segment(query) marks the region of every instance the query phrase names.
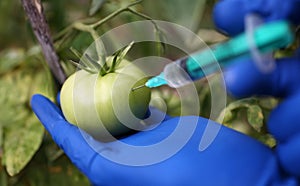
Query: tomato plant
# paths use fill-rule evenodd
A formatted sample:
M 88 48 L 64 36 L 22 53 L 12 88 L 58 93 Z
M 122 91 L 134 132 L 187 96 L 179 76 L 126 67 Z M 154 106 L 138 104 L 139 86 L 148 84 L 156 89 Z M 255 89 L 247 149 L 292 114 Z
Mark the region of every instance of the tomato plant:
M 62 88 L 60 97 L 62 110 L 66 118 L 69 122 L 78 126 L 90 134 L 95 138 L 101 140 L 111 140 L 110 135 L 117 136 L 123 135 L 132 130 L 133 129 L 137 129 L 142 127 L 141 121 L 145 116 L 147 112 L 150 99 L 150 89 L 145 87 L 140 89 L 137 91 L 132 91 L 133 87 L 141 85 L 146 82 L 147 79 L 144 73 L 135 65 L 124 59 L 125 55 L 131 46 L 131 44 L 121 52 L 112 57 L 106 58 L 106 63 L 102 67 L 95 61 L 88 56 L 86 60 L 82 58 L 82 64 L 77 64 L 81 69 L 70 76 L 65 82 Z

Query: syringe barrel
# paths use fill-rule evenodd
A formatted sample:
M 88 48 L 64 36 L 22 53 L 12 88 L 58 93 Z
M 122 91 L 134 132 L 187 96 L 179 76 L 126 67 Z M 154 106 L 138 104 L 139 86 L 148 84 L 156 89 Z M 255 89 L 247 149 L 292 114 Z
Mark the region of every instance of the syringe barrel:
M 185 61 L 186 60 L 176 61 L 166 65 L 163 71 L 164 75 L 164 77 L 170 87 L 177 88 L 183 86 L 192 82 L 193 80 L 189 75 L 187 72 Z
M 188 57 L 169 64 L 165 67 L 162 75 L 161 76 L 165 81 L 166 79 L 168 85 L 172 87 L 177 88 L 187 84 L 193 81 L 204 77 L 220 70 L 236 62 L 237 61 L 232 59 L 243 57 L 251 57 L 251 52 L 250 47 L 246 37 L 245 32 L 223 43 L 216 45 L 210 49 L 206 49 L 200 52 L 197 52 Z M 254 40 L 256 47 L 261 53 L 270 52 L 286 46 L 292 43 L 294 39 L 294 34 L 290 27 L 288 22 L 282 21 L 275 22 L 269 23 L 259 27 L 255 30 L 253 34 Z M 161 85 L 166 83 L 164 81 Z

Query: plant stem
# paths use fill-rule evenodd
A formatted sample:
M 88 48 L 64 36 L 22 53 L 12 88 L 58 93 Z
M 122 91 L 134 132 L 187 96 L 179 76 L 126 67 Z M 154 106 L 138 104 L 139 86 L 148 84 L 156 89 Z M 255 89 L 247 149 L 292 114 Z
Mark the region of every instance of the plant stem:
M 91 29 L 91 34 L 94 40 L 97 53 L 99 57 L 99 61 L 101 65 L 104 70 L 108 70 L 108 67 L 106 63 L 106 55 L 104 51 L 104 46 L 102 45 L 102 41 L 100 41 L 100 37 L 97 32 L 93 29 Z
M 159 41 L 157 45 L 157 50 L 158 56 L 161 56 L 165 49 L 165 45 L 163 41 L 163 33 L 159 28 L 155 21 L 150 17 L 146 15 L 136 11 L 130 8 L 126 9 L 133 14 L 147 20 L 151 21 L 151 22 L 153 25 L 155 29 L 156 35 L 156 39 Z
M 159 28 L 155 21 L 152 18 L 133 9 L 129 7 L 131 7 L 143 1 L 141 0 L 133 2 L 125 7 L 119 9 L 105 17 L 105 18 L 98 21 L 94 23 L 89 24 L 88 21 L 83 20 L 79 21 L 77 21 L 60 32 L 56 37 L 57 39 L 61 38 L 64 39 L 66 35 L 67 35 L 74 30 L 71 29 L 75 29 L 79 31 L 88 32 L 94 40 L 98 58 L 97 60 L 98 60 L 102 68 L 101 69 L 101 75 L 113 70 L 114 66 L 113 68 L 109 68 L 107 65 L 106 60 L 106 56 L 104 52 L 104 47 L 99 39 L 99 36 L 96 30 L 98 27 L 112 19 L 121 13 L 127 11 L 135 15 L 147 20 L 151 21 L 158 36 L 158 40 L 160 41 L 161 35 L 163 33 Z M 160 54 L 161 49 L 161 46 L 163 42 L 162 41 L 159 45 L 158 50 Z M 165 46 L 162 46 L 163 50 Z
M 125 7 L 121 8 L 109 15 L 103 19 L 93 24 L 90 25 L 94 28 L 95 28 L 103 24 L 109 20 L 113 18 L 119 14 L 123 12 L 128 10 L 128 8 L 135 5 L 140 3 L 141 2 L 143 1 L 141 0 L 134 2 Z
M 46 21 L 45 17 L 43 13 L 43 8 L 41 3 L 40 0 L 21 0 L 24 9 L 28 17 L 30 22 L 33 29 L 33 31 L 40 44 L 45 58 L 51 70 L 51 71 L 60 85 L 62 85 L 66 78 L 66 76 L 59 61 L 59 57 L 55 51 L 52 39 L 50 34 L 49 27 Z
M 160 30 L 159 29 L 157 25 L 154 20 L 150 17 L 146 15 L 136 11 L 130 8 L 128 8 L 127 11 L 131 12 L 131 13 L 140 17 L 147 20 L 151 21 L 156 30 Z
M 73 25 L 75 29 L 82 31 L 88 32 L 92 37 L 95 43 L 96 50 L 99 57 L 99 61 L 102 67 L 102 70 L 107 71 L 108 69 L 108 67 L 106 63 L 106 57 L 105 55 L 103 46 L 101 44 L 98 39 L 100 38 L 98 34 L 94 28 L 90 25 L 86 25 L 80 22 L 77 22 Z

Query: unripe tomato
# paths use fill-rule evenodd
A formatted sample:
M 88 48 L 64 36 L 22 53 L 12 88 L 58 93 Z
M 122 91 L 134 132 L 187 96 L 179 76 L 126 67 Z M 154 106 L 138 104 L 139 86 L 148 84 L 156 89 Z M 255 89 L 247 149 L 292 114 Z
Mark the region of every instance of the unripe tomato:
M 60 97 L 62 110 L 65 117 L 70 123 L 75 125 L 84 130 L 95 138 L 102 141 L 112 141 L 111 135 L 116 137 L 125 134 L 133 129 L 143 128 L 142 119 L 145 118 L 150 100 L 150 89 L 145 87 L 135 91 L 130 90 L 134 87 L 145 83 L 147 79 L 145 75 L 138 67 L 124 59 L 113 71 L 102 76 L 90 73 L 84 70 L 80 70 L 71 75 L 65 82 L 62 88 Z

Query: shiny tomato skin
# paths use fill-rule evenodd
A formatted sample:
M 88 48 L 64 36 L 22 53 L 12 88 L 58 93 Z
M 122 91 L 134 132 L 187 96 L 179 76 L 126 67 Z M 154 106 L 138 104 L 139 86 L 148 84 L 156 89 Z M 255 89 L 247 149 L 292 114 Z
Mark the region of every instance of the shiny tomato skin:
M 151 95 L 150 89 L 145 87 L 135 91 L 130 90 L 134 87 L 145 83 L 147 79 L 144 73 L 137 67 L 133 64 L 125 60 L 123 60 L 117 68 L 112 72 L 101 76 L 98 74 L 92 74 L 83 70 L 80 70 L 71 75 L 65 82 L 62 88 L 60 97 L 61 107 L 64 115 L 68 122 L 77 126 L 85 131 L 97 139 L 103 141 L 109 141 L 113 140 L 112 136 L 119 136 L 125 134 L 133 129 L 139 129 L 143 127 L 141 120 L 146 116 Z

